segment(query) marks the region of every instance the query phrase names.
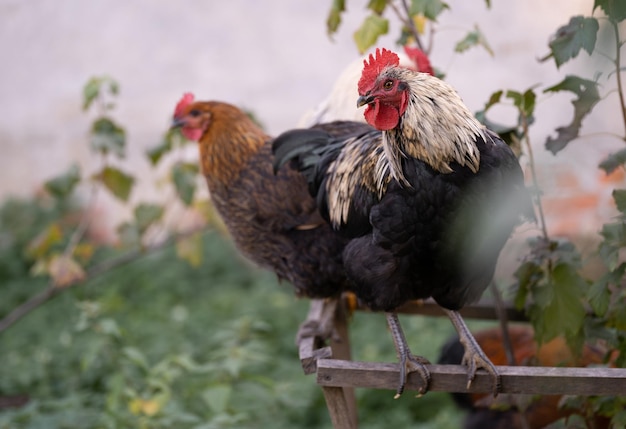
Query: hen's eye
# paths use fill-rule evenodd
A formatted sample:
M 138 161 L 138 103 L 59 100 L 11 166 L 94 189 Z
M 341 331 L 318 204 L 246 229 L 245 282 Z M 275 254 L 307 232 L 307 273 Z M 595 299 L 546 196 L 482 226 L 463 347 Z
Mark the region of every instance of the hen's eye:
M 201 114 L 199 110 L 195 109 L 193 111 L 192 109 L 189 113 L 190 116 L 195 117 L 200 116 L 200 114 Z
M 384 82 L 383 87 L 385 90 L 389 90 L 392 89 L 394 84 L 392 80 L 386 80 L 388 81 Z

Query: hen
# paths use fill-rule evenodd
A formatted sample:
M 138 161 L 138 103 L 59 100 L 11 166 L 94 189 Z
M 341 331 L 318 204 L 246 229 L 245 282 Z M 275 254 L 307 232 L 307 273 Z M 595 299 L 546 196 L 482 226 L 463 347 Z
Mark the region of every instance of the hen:
M 192 94 L 185 94 L 176 107 L 173 122 L 173 127 L 180 127 L 184 136 L 199 143 L 200 162 L 214 206 L 222 218 L 239 251 L 246 257 L 260 266 L 275 272 L 279 278 L 291 282 L 299 295 L 316 298 L 337 297 L 347 286 L 347 279 L 342 262 L 342 252 L 348 240 L 336 233 L 320 215 L 314 200 L 308 193 L 306 181 L 298 171 L 286 168 L 275 175 L 272 167 L 271 138 L 241 110 L 229 104 L 215 101 L 195 102 Z M 368 126 L 362 124 L 347 128 L 337 124 L 322 127 L 324 132 L 341 137 L 354 130 Z M 311 332 L 326 338 L 330 332 Z M 323 331 L 327 327 L 318 327 Z
M 500 251 L 514 228 L 523 218 L 534 219 L 532 203 L 525 187 L 523 173 L 513 152 L 500 138 L 477 121 L 455 91 L 446 83 L 430 75 L 400 68 L 397 55 L 383 48 L 365 62 L 358 88 L 357 106 L 367 106 L 364 119 L 376 129 L 344 140 L 319 128 L 294 130 L 282 134 L 273 142 L 277 167 L 288 163 L 302 171 L 324 217 L 337 231 L 350 240 L 343 251 L 343 262 L 357 297 L 372 309 L 385 311 L 401 364 L 398 395 L 404 390 L 407 372 L 417 371 L 422 379 L 421 391 L 427 391 L 430 376 L 425 366 L 426 360 L 411 353 L 394 310 L 406 301 L 431 297 L 443 308 L 457 330 L 465 349 L 464 363 L 468 366 L 468 387 L 473 379 L 477 368 L 484 368 L 493 375 L 494 394 L 499 391 L 500 375 L 473 338 L 458 311 L 464 305 L 478 299 L 491 281 Z

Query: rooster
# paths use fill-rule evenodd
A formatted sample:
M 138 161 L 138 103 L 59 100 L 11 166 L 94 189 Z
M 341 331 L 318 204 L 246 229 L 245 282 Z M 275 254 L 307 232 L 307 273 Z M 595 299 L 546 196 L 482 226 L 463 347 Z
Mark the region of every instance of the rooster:
M 500 390 L 500 375 L 476 342 L 457 310 L 478 299 L 491 281 L 499 253 L 515 226 L 526 218 L 534 219 L 532 204 L 524 184 L 524 177 L 516 156 L 500 138 L 477 121 L 451 86 L 429 74 L 416 72 L 400 67 L 398 56 L 384 48 L 365 61 L 358 87 L 357 106 L 367 106 L 363 115 L 373 131 L 343 140 L 319 128 L 291 130 L 277 137 L 273 145 L 276 169 L 286 164 L 302 171 L 324 217 L 337 232 L 350 239 L 343 252 L 343 263 L 358 298 L 373 310 L 385 312 L 400 362 L 400 375 L 397 396 L 403 392 L 408 372 L 417 372 L 422 380 L 420 391 L 427 391 L 430 378 L 425 359 L 411 353 L 394 310 L 407 301 L 432 297 L 443 308 L 455 327 L 465 348 L 463 363 L 468 366 L 468 388 L 478 368 L 486 369 L 492 376 L 494 396 Z
M 553 395 L 539 396 L 530 398 L 526 394 L 508 404 L 502 401 L 493 401 L 481 394 L 468 394 L 454 393 L 453 397 L 458 406 L 468 412 L 464 425 L 464 429 L 479 429 L 483 428 L 500 429 L 539 429 L 573 413 L 577 410 L 559 407 L 562 396 Z M 508 332 L 515 362 L 509 362 L 505 352 L 502 328 L 491 328 L 482 330 L 474 335 L 477 342 L 495 365 L 513 364 L 518 365 L 561 366 L 585 366 L 603 364 L 608 351 L 600 346 L 585 345 L 580 356 L 574 356 L 571 352 L 563 338 L 558 337 L 540 346 L 536 344 L 532 328 L 525 326 L 510 326 Z M 463 356 L 463 347 L 456 336 L 444 343 L 438 362 L 442 364 L 460 364 Z M 593 422 L 592 427 L 598 429 L 609 427 L 609 419 L 598 416 L 589 417 Z M 612 360 L 616 357 L 613 353 Z
M 298 171 L 284 168 L 275 176 L 272 165 L 271 139 L 245 112 L 229 104 L 215 101 L 195 102 L 192 94 L 185 94 L 176 107 L 172 127 L 179 127 L 185 137 L 199 143 L 200 162 L 214 206 L 222 218 L 238 250 L 251 261 L 264 268 L 274 271 L 280 279 L 288 280 L 295 288 L 298 295 L 315 298 L 334 298 L 346 289 L 348 282 L 342 262 L 342 252 L 348 240 L 337 234 L 320 215 L 314 200 L 308 193 L 306 181 Z M 328 339 L 330 327 L 304 326 L 298 336 L 313 335 Z M 339 125 L 324 126 L 325 132 L 344 137 L 347 131 Z

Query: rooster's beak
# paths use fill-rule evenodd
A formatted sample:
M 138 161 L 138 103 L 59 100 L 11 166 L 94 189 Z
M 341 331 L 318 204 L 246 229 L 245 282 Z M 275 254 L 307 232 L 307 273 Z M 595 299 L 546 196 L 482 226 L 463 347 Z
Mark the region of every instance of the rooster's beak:
M 373 102 L 375 97 L 371 95 L 367 94 L 366 95 L 360 96 L 357 100 L 357 108 L 370 103 Z

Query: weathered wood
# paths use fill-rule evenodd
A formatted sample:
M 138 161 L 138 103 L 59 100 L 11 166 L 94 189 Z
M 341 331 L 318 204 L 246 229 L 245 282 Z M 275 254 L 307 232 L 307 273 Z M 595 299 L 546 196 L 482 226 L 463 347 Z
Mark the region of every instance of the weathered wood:
M 330 386 L 325 386 L 323 389 L 324 396 L 334 429 L 357 429 L 357 424 L 355 420 L 353 420 L 352 415 L 342 388 Z
M 335 309 L 334 322 L 336 338 L 331 341 L 331 346 L 333 358 L 351 361 L 351 353 L 347 315 L 344 301 L 341 299 Z M 356 428 L 358 425 L 358 415 L 354 387 L 347 386 L 343 388 L 343 393 L 345 398 L 348 411 L 351 420 Z
M 416 314 L 428 316 L 436 316 L 441 317 L 446 315 L 438 304 L 430 299 L 425 301 L 412 301 L 408 302 L 397 309 L 397 313 L 408 314 Z M 464 318 L 477 319 L 498 320 L 498 315 L 494 304 L 489 302 L 482 302 L 466 306 L 459 311 Z M 512 307 L 508 306 L 504 310 L 507 321 L 529 321 L 524 313 Z
M 300 329 L 298 333 L 298 340 L 299 356 L 303 370 L 306 375 L 315 373 L 317 368 L 316 366 L 319 359 L 324 359 L 332 357 L 332 351 L 330 346 L 324 347 L 322 340 L 314 336 L 301 336 L 304 326 L 312 324 L 316 324 L 319 326 L 324 322 L 323 318 L 333 316 L 335 314 L 328 315 L 326 309 L 329 304 L 326 300 L 319 299 L 311 300 L 310 308 L 307 317 L 304 322 L 300 325 Z
M 301 339 L 299 343 L 299 356 L 304 373 L 306 375 L 315 373 L 317 369 L 317 361 L 321 359 L 328 359 L 332 357 L 332 352 L 331 347 L 320 347 L 318 344 L 318 339 L 314 337 L 307 337 Z
M 502 393 L 520 394 L 567 395 L 599 396 L 604 395 L 626 395 L 626 369 L 610 368 L 573 368 L 549 367 L 499 366 L 498 369 L 502 377 Z M 389 363 L 350 362 L 332 359 L 322 359 L 317 362 L 317 383 L 323 386 L 342 387 L 346 386 L 396 390 L 399 376 L 398 365 Z M 430 391 L 490 393 L 492 389 L 492 380 L 490 375 L 480 369 L 469 390 L 466 389 L 467 379 L 466 367 L 458 365 L 428 365 L 431 375 Z M 421 382 L 418 374 L 409 374 L 406 390 L 418 390 Z

